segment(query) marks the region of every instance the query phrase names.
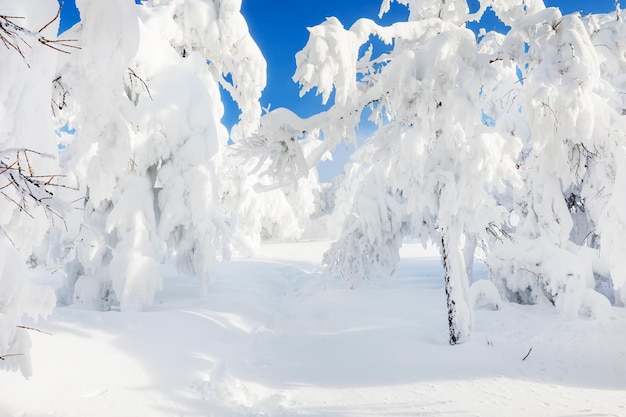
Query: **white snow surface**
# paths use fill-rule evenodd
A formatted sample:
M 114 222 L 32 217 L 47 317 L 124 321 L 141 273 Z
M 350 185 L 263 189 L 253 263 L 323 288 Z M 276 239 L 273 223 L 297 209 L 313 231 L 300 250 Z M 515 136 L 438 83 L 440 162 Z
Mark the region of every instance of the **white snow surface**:
M 346 282 L 320 278 L 319 260 L 331 242 L 317 241 L 291 244 L 264 244 L 257 259 L 236 259 L 220 265 L 220 274 L 205 297 L 198 295 L 195 281 L 178 277 L 172 265 L 163 265 L 163 290 L 157 294 L 154 306 L 142 313 L 86 311 L 58 306 L 48 320 L 36 326 L 54 335 L 31 332 L 33 376 L 26 381 L 20 373 L 0 372 L 0 416 L 24 417 L 225 416 L 536 416 L 626 416 L 626 309 L 613 307 L 601 319 L 567 318 L 550 305 L 501 304 L 500 310 L 477 309 L 474 330 L 467 343 L 449 346 L 442 272 L 437 251 L 414 244 L 403 245 L 398 272 L 392 279 L 371 279 L 352 291 Z M 484 277 L 487 269 L 477 264 L 474 277 Z M 55 278 L 47 276 L 37 279 L 48 283 Z

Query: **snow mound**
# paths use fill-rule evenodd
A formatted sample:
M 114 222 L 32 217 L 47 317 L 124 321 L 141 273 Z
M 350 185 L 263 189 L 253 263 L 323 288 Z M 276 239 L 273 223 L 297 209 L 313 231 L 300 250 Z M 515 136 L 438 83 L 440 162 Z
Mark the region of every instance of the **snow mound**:
M 490 280 L 478 280 L 471 284 L 470 289 L 470 295 L 471 305 L 475 308 L 485 307 L 494 310 L 500 310 L 502 303 L 502 298 L 496 286 Z

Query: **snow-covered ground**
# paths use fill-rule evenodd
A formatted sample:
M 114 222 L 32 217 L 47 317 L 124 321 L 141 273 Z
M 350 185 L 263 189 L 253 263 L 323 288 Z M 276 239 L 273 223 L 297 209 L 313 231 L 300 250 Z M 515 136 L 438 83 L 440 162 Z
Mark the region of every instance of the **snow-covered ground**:
M 18 373 L 0 373 L 0 416 L 18 417 L 299 416 L 493 416 L 530 416 L 575 417 L 626 416 L 626 309 L 613 307 L 607 319 L 566 319 L 549 306 L 525 306 L 505 304 L 500 311 L 478 310 L 475 319 L 475 329 L 469 342 L 455 347 L 448 346 L 444 291 L 437 253 L 410 244 L 403 248 L 400 268 L 394 279 L 367 281 L 352 291 L 346 283 L 319 278 L 319 259 L 329 242 L 264 245 L 258 260 L 234 260 L 221 266 L 220 275 L 206 298 L 198 295 L 195 282 L 180 278 L 166 268 L 164 289 L 153 308 L 143 313 L 97 312 L 60 307 L 39 328 L 54 335 L 32 332 L 34 377 L 27 381 Z

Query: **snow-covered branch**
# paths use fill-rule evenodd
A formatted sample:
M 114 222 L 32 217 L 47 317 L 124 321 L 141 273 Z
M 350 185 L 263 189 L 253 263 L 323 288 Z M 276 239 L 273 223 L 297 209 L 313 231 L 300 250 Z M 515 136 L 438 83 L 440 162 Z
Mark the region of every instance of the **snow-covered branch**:
M 72 49 L 79 49 L 75 44 L 76 39 L 51 39 L 41 33 L 47 28 L 59 19 L 61 6 L 60 4 L 57 13 L 53 19 L 48 22 L 37 31 L 31 30 L 24 27 L 18 22 L 25 17 L 16 16 L 0 15 L 0 39 L 7 49 L 12 49 L 18 53 L 24 59 L 26 59 L 24 48 L 30 49 L 32 46 L 29 42 L 37 42 L 59 52 L 69 54 Z
M 36 207 L 42 208 L 53 226 L 57 220 L 65 224 L 64 215 L 67 210 L 67 204 L 55 196 L 55 188 L 73 188 L 59 182 L 63 175 L 51 174 L 36 174 L 30 160 L 34 156 L 49 158 L 53 157 L 28 149 L 8 149 L 0 152 L 0 194 L 6 200 L 14 204 L 22 212 L 33 218 L 32 209 Z

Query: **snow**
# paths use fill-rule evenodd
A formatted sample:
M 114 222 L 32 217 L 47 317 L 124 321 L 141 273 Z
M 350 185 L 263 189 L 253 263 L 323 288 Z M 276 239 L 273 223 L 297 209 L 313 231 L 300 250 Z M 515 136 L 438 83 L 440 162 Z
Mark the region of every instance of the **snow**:
M 621 12 L 595 16 L 566 15 L 538 0 L 481 0 L 479 10 L 470 16 L 467 0 L 394 0 L 410 8 L 409 20 L 384 27 L 363 18 L 347 29 L 334 17 L 310 29 L 310 40 L 297 57 L 296 82 L 335 103 L 326 111 L 304 119 L 285 108 L 261 113 L 259 98 L 266 81 L 266 63 L 239 11 L 242 0 L 166 0 L 93 2 L 77 0 L 82 20 L 63 40 L 55 41 L 57 2 L 51 0 L 1 1 L 0 32 L 5 48 L 0 48 L 0 139 L 4 204 L 0 206 L 0 230 L 15 248 L 0 240 L 0 368 L 16 373 L 0 373 L 0 415 L 25 416 L 212 416 L 377 415 L 542 416 L 625 415 L 626 367 L 626 312 L 625 237 L 626 37 Z M 357 143 L 355 130 L 365 115 L 379 126 L 332 186 L 321 186 L 314 168 L 340 141 Z M 488 5 L 511 29 L 506 35 L 482 32 L 480 43 L 463 22 L 478 19 Z M 230 135 L 219 121 L 223 113 L 219 85 L 229 91 L 243 113 Z M 372 36 L 390 45 L 388 53 L 373 57 Z M 339 233 L 338 242 L 302 240 Z M 58 149 L 53 127 L 68 133 Z M 53 182 L 65 171 L 72 186 Z M 300 243 L 267 243 L 271 240 L 300 239 Z M 241 258 L 257 249 L 259 258 Z M 420 238 L 424 247 L 405 243 Z M 68 210 L 71 201 L 83 211 Z
M 571 319 L 559 314 L 552 306 L 502 303 L 499 310 L 477 309 L 472 337 L 463 345 L 448 345 L 445 297 L 439 255 L 435 248 L 405 243 L 396 275 L 390 279 L 371 279 L 352 291 L 345 282 L 321 278 L 319 260 L 331 243 L 323 240 L 293 244 L 262 244 L 258 259 L 236 259 L 220 265 L 218 277 L 205 297 L 198 295 L 197 282 L 179 277 L 173 265 L 162 265 L 163 291 L 157 293 L 154 305 L 143 313 L 86 311 L 57 306 L 49 320 L 36 326 L 54 335 L 31 332 L 34 375 L 27 381 L 18 373 L 0 372 L 0 415 L 20 417 L 231 416 L 494 416 L 626 416 L 624 393 L 626 389 L 626 310 L 610 306 L 602 319 Z M 486 272 L 484 264 L 475 265 L 474 277 L 483 278 Z M 55 279 L 47 275 L 37 279 L 48 283 Z

